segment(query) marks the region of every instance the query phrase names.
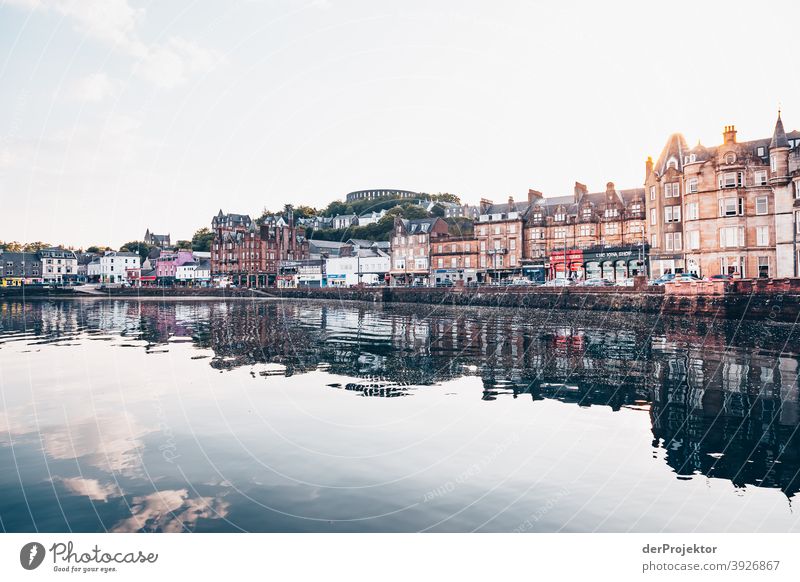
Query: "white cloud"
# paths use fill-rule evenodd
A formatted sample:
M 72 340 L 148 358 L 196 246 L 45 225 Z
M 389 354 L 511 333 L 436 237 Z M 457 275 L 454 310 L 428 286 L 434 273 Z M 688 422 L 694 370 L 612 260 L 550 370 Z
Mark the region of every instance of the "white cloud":
M 190 41 L 176 37 L 171 39 L 165 44 L 149 48 L 147 53 L 136 66 L 136 73 L 141 77 L 163 88 L 172 88 L 187 81 L 191 74 L 210 72 L 222 62 L 222 57 L 216 52 L 202 48 Z
M 68 478 L 64 478 L 56 477 L 55 480 L 59 481 L 67 490 L 76 495 L 89 497 L 91 500 L 107 502 L 110 497 L 118 497 L 122 495 L 120 488 L 115 484 L 101 484 L 98 480 L 94 479 L 78 477 Z
M 45 2 L 34 0 L 11 0 L 11 4 L 35 10 L 50 11 L 69 19 L 77 32 L 110 45 L 136 60 L 135 70 L 139 76 L 163 88 L 173 88 L 187 81 L 191 74 L 210 72 L 223 61 L 221 55 L 215 51 L 203 48 L 190 41 L 175 36 L 162 43 L 149 45 L 141 40 L 138 30 L 144 20 L 145 10 L 133 8 L 126 0 L 52 0 Z M 94 85 L 85 88 L 90 96 L 104 95 L 103 90 L 109 88 L 98 85 L 99 79 L 94 79 Z
M 74 85 L 70 93 L 73 98 L 83 101 L 97 103 L 116 95 L 118 91 L 118 83 L 110 78 L 105 73 L 95 73 L 86 76 L 78 80 Z

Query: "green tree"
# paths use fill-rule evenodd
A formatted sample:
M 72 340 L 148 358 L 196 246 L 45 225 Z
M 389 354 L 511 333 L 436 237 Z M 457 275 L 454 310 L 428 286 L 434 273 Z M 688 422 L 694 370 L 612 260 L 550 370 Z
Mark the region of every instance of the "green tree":
M 191 249 L 192 247 L 192 241 L 186 240 L 178 240 L 176 244 L 176 248 L 179 249 Z
M 150 250 L 154 247 L 152 247 L 143 241 L 131 241 L 127 243 L 120 247 L 120 251 L 127 252 L 138 253 L 141 259 L 144 260 L 148 257 Z
M 50 247 L 51 245 L 47 243 L 38 241 L 32 243 L 28 243 L 24 245 L 23 250 L 26 252 L 36 252 L 42 249 Z
M 211 245 L 215 234 L 208 228 L 204 227 L 197 230 L 192 237 L 191 246 L 192 250 L 199 252 L 209 252 L 211 249 Z
M 101 251 L 100 247 L 99 247 L 95 245 L 91 245 L 93 246 L 89 246 L 86 250 L 87 253 L 100 253 Z

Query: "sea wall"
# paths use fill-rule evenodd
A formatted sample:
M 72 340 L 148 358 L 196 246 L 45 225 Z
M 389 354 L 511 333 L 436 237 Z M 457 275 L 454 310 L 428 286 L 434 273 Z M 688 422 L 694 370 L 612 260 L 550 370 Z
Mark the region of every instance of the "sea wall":
M 685 287 L 650 287 L 642 289 L 610 287 L 585 288 L 577 287 L 568 288 L 492 287 L 468 288 L 337 288 L 271 289 L 267 292 L 274 297 L 412 303 L 457 306 L 478 306 L 520 308 L 586 310 L 673 314 L 796 322 L 800 313 L 800 294 L 792 286 L 776 285 L 767 290 L 753 288 L 751 292 L 735 291 L 731 284 L 713 284 L 713 292 L 699 293 Z

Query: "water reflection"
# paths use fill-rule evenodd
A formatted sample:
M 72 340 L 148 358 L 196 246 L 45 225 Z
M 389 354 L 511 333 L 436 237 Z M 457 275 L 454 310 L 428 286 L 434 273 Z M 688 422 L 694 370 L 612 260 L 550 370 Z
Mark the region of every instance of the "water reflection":
M 798 358 L 791 326 L 619 314 L 458 309 L 421 312 L 419 307 L 299 302 L 183 302 L 86 300 L 23 303 L 12 301 L 0 303 L 0 360 L 3 364 L 5 405 L 0 412 L 0 463 L 19 463 L 15 455 L 44 455 L 47 476 L 14 469 L 24 488 L 0 512 L 4 529 L 19 530 L 40 522 L 59 531 L 71 524 L 70 509 L 63 506 L 65 495 L 89 500 L 96 520 L 73 526 L 78 530 L 149 531 L 295 529 L 298 524 L 274 516 L 291 514 L 262 496 L 266 482 L 227 483 L 228 466 L 220 467 L 208 444 L 242 447 L 248 435 L 228 444 L 223 426 L 216 440 L 204 438 L 201 463 L 210 465 L 200 484 L 185 472 L 195 465 L 177 465 L 164 453 L 171 447 L 189 450 L 201 437 L 184 428 L 186 400 L 171 387 L 180 383 L 186 361 L 194 361 L 215 373 L 248 372 L 251 381 L 274 381 L 302 376 L 312 380 L 319 390 L 353 397 L 415 399 L 428 387 L 473 377 L 483 386 L 470 397 L 486 408 L 517 398 L 519 408 L 548 400 L 579 408 L 601 407 L 649 418 L 650 434 L 638 433 L 654 451 L 648 463 L 666 464 L 675 487 L 698 476 L 725 480 L 737 488 L 772 488 L 792 499 L 800 489 L 800 438 L 798 434 Z M 59 371 L 83 365 L 80 405 L 39 406 L 10 360 L 48 348 L 57 398 Z M 273 513 L 274 523 L 268 529 L 228 517 L 245 500 Z M 294 499 L 286 483 L 274 482 L 267 488 L 286 503 L 313 507 L 313 498 Z M 52 506 L 45 517 L 19 508 L 30 505 L 25 494 L 38 495 Z M 409 523 L 378 521 L 369 529 L 420 529 L 427 524 L 409 518 Z M 104 367 L 95 358 L 111 357 L 92 348 L 93 342 L 110 343 L 117 360 Z M 169 360 L 169 365 L 128 360 L 127 350 Z M 184 418 L 165 411 L 164 398 L 181 397 Z M 271 452 L 262 464 L 282 478 Z M 497 529 L 510 530 L 517 521 L 489 522 Z M 479 523 L 450 522 L 455 530 L 469 529 Z M 546 454 L 559 456 L 558 442 Z M 613 418 L 602 426 L 613 431 Z M 249 474 L 239 465 L 237 475 Z M 5 479 L 0 489 L 12 487 Z

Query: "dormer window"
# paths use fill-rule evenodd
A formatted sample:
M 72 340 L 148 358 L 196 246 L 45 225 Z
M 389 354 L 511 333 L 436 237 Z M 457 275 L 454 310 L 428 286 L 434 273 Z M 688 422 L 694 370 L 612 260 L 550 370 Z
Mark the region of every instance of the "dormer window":
M 583 215 L 584 219 L 588 219 L 591 218 L 592 214 L 592 212 L 591 208 L 587 207 L 583 209 Z
M 766 155 L 766 148 L 763 146 L 759 146 L 756 150 L 756 152 L 757 156 L 762 158 L 767 156 Z
M 668 160 L 667 165 L 668 168 L 678 169 L 678 161 L 673 157 Z
M 557 212 L 554 217 L 554 220 L 558 222 L 563 222 L 565 219 L 565 213 L 561 212 Z
M 736 161 L 736 157 L 735 153 L 731 152 L 728 152 L 725 156 L 724 158 L 725 164 L 730 165 L 734 164 Z
M 607 208 L 604 213 L 605 218 L 617 217 L 619 213 L 619 212 L 617 208 Z

